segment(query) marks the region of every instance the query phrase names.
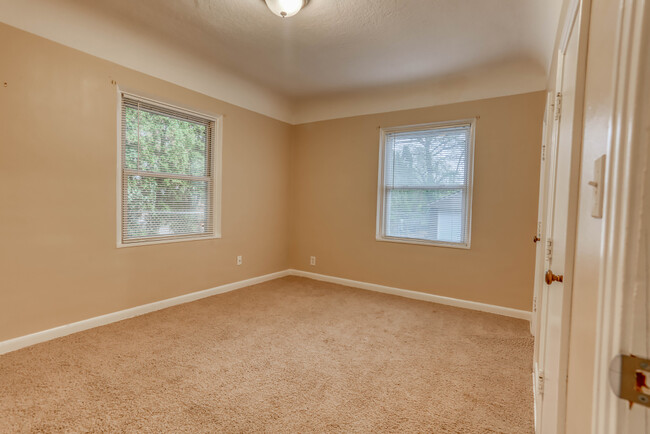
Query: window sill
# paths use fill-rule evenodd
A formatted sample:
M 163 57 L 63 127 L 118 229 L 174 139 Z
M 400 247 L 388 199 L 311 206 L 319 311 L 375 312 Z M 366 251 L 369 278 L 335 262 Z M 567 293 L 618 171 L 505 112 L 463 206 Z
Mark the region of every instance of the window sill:
M 470 242 L 464 243 L 454 243 L 416 239 L 393 237 L 380 236 L 376 236 L 376 241 L 397 243 L 404 244 L 411 244 L 427 246 L 459 249 L 468 250 L 470 249 Z
M 214 234 L 216 235 L 204 236 L 199 236 L 178 238 L 160 239 L 155 239 L 147 241 L 141 241 L 126 243 L 119 241 L 117 243 L 117 248 L 133 247 L 150 245 L 174 243 L 194 241 L 209 240 L 220 239 L 222 234 Z

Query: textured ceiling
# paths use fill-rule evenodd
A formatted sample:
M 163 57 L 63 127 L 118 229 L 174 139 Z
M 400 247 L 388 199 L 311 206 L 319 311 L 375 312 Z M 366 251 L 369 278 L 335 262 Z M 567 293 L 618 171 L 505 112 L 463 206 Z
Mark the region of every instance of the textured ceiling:
M 502 62 L 531 62 L 547 70 L 555 37 L 561 0 L 311 0 L 308 6 L 294 18 L 282 19 L 272 14 L 261 0 L 87 0 L 77 4 L 94 12 L 111 15 L 151 36 L 171 42 L 222 66 L 241 76 L 292 98 L 301 98 L 366 88 L 427 80 L 472 70 Z

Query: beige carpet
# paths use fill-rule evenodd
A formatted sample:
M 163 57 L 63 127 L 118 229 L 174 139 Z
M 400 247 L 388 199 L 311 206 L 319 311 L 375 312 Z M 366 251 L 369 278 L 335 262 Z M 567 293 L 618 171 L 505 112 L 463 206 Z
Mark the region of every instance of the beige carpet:
M 94 329 L 0 356 L 0 432 L 345 432 L 532 433 L 531 365 L 533 342 L 524 321 L 355 289 L 292 276 Z

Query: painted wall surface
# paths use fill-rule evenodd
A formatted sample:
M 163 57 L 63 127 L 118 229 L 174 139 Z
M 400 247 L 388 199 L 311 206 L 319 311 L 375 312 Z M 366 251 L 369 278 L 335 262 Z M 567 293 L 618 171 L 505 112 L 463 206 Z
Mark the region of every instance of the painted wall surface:
M 525 310 L 531 310 L 534 246 L 530 239 L 535 232 L 538 161 L 544 100 L 542 92 L 292 126 L 75 50 L 0 23 L 0 39 L 11 42 L 0 47 L 0 91 L 0 185 L 0 241 L 0 341 L 116 311 L 292 267 L 336 276 Z M 223 152 L 222 239 L 121 248 L 116 247 L 117 88 L 112 82 L 129 91 L 200 111 L 224 115 Z M 391 126 L 478 117 L 471 250 L 376 242 L 375 227 L 379 126 Z M 318 257 L 317 267 L 307 265 L 311 254 Z M 244 255 L 244 265 L 235 266 L 235 255 Z
M 532 305 L 535 246 L 532 239 L 536 231 L 540 152 L 545 92 L 530 93 L 419 109 L 347 118 L 294 126 L 291 159 L 290 263 L 293 268 L 351 279 L 530 311 Z M 379 127 L 395 126 L 478 117 L 476 136 L 471 250 L 375 241 L 378 169 Z M 309 257 L 317 256 L 317 266 L 309 266 Z
M 244 78 L 219 64 L 214 59 L 180 42 L 179 38 L 153 33 L 150 28 L 126 17 L 106 10 L 102 14 L 102 6 L 107 7 L 113 2 L 90 2 L 83 0 L 0 0 L 0 22 L 7 24 L 95 56 L 174 83 L 212 97 L 286 122 L 292 120 L 293 110 L 291 102 L 287 97 Z M 183 31 L 174 26 L 174 32 Z
M 5 25 L 0 26 L 0 105 L 0 308 L 0 341 L 95 316 L 288 268 L 289 125 L 91 56 Z M 117 96 L 112 80 L 127 88 L 172 103 L 202 111 L 224 114 L 223 153 L 222 239 L 121 248 L 116 248 L 116 208 Z M 235 263 L 236 255 L 244 255 L 244 265 L 237 267 Z
M 596 355 L 597 311 L 602 235 L 602 219 L 595 219 L 591 215 L 593 188 L 587 184 L 593 179 L 594 160 L 607 152 L 609 129 L 613 103 L 613 69 L 615 56 L 616 24 L 618 3 L 602 0 L 592 0 L 587 60 L 587 70 L 585 86 L 585 109 L 581 164 L 579 204 L 571 316 L 567 394 L 566 433 L 590 432 L 592 420 L 592 399 L 595 353 Z
M 0 0 L 0 21 L 93 55 L 283 121 L 297 123 L 407 109 L 537 91 L 545 88 L 545 77 L 561 0 L 511 2 L 503 10 L 484 4 L 419 0 L 410 2 L 353 2 L 318 1 L 292 20 L 284 21 L 270 13 L 261 0 L 201 1 L 181 0 L 165 2 L 156 7 L 156 0 L 133 2 L 128 1 L 40 0 Z M 422 25 L 421 20 L 432 16 L 445 18 L 435 25 Z M 432 40 L 450 41 L 454 43 L 430 44 Z

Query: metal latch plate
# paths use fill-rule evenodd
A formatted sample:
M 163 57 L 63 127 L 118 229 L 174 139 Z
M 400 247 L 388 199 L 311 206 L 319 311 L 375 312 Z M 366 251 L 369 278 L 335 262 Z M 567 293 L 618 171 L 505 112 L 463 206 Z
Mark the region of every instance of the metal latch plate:
M 628 400 L 631 406 L 636 403 L 650 408 L 650 387 L 647 382 L 650 382 L 650 360 L 629 355 L 618 355 L 610 363 L 609 377 L 610 385 L 618 398 Z

